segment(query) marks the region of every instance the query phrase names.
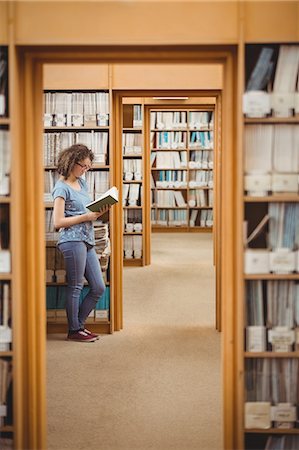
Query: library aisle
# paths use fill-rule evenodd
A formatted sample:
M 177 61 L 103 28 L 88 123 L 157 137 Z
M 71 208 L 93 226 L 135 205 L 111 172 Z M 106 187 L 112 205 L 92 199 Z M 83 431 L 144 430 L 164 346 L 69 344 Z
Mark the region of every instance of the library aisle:
M 212 235 L 205 233 L 196 234 L 184 233 L 153 233 L 152 238 L 152 265 L 144 267 L 129 267 L 124 269 L 124 330 L 112 335 L 104 335 L 97 343 L 87 344 L 67 342 L 62 335 L 49 335 L 47 348 L 48 370 L 48 450 L 82 449 L 97 450 L 130 450 L 218 450 L 222 449 L 221 411 L 220 334 L 215 331 L 214 282 L 214 270 L 212 264 Z

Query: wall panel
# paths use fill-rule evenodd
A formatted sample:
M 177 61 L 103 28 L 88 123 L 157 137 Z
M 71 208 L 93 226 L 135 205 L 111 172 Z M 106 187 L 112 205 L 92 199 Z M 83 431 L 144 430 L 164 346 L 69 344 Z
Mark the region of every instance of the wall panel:
M 238 16 L 238 7 L 237 2 L 215 1 L 183 2 L 136 2 L 132 1 L 114 2 L 31 2 L 22 1 L 16 4 L 16 40 L 18 44 L 95 44 L 99 45 L 116 44 L 194 44 L 201 43 L 206 44 L 233 43 L 237 42 Z
M 183 64 L 185 65 L 173 64 L 164 65 L 162 64 L 136 64 L 126 65 L 116 64 L 112 66 L 112 84 L 114 89 L 222 89 L 222 64 Z
M 299 1 L 289 1 L 261 2 L 244 2 L 245 22 L 245 42 L 290 42 L 299 40 L 299 17 L 298 13 L 299 5 Z
M 43 68 L 44 70 L 44 89 L 105 89 L 109 88 L 108 64 L 67 64 L 63 65 L 53 64 L 45 64 Z

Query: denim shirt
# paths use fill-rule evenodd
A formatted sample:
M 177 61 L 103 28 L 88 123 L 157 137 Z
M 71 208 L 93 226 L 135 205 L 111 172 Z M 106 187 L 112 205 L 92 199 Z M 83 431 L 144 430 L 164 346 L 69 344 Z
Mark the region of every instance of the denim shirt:
M 58 197 L 62 197 L 65 201 L 65 217 L 70 217 L 84 214 L 90 211 L 85 207 L 91 200 L 89 196 L 86 182 L 81 178 L 78 179 L 81 188 L 80 192 L 74 189 L 62 180 L 58 180 L 55 185 L 52 194 L 54 200 Z M 93 222 L 88 221 L 73 225 L 67 228 L 61 228 L 59 232 L 59 244 L 64 242 L 75 241 L 82 241 L 91 245 L 95 245 Z

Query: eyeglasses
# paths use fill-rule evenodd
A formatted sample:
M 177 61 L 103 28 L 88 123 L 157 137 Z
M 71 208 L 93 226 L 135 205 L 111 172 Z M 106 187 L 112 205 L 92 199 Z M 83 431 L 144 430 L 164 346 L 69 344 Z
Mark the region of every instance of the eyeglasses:
M 91 166 L 84 165 L 78 162 L 76 164 L 80 166 L 84 171 L 89 171 L 91 168 Z

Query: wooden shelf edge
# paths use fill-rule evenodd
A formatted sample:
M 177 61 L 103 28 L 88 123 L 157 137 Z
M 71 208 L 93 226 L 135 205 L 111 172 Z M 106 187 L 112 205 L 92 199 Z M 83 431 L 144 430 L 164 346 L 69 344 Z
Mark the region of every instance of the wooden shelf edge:
M 131 127 L 126 127 L 121 130 L 124 132 L 142 132 L 143 130 L 143 128 L 141 127 L 135 127 L 137 128 Z
M 0 196 L 0 203 L 4 204 L 8 204 L 11 203 L 11 197 L 9 196 Z
M 244 353 L 244 357 L 249 359 L 254 358 L 299 358 L 299 352 L 298 351 L 294 352 L 246 352 Z
M 271 428 L 267 429 L 245 429 L 243 432 L 253 434 L 251 433 L 258 434 L 299 434 L 299 429 L 294 428 L 292 429 L 282 429 L 274 428 Z
M 132 181 L 123 180 L 123 184 L 142 184 L 143 182 L 143 180 L 137 181 L 139 180 L 130 180 Z
M 246 196 L 244 196 L 244 200 L 246 203 L 250 203 L 250 202 L 254 203 L 269 202 L 299 202 L 299 195 L 285 194 L 281 194 L 277 195 L 274 195 L 262 197 Z
M 0 273 L 0 281 L 8 281 L 12 280 L 12 274 L 10 273 Z
M 14 431 L 14 426 L 12 425 L 7 425 L 5 426 L 1 426 L 0 429 L 0 433 L 13 433 Z
M 271 274 L 267 273 L 269 274 L 244 274 L 244 279 L 247 280 L 299 280 L 299 273 L 293 274 Z
M 212 232 L 213 228 L 211 227 L 189 227 L 187 226 L 177 227 L 152 225 L 152 229 L 151 227 L 152 232 L 160 232 L 164 233 L 171 232 L 188 232 L 192 233 L 203 232 Z
M 274 117 L 255 118 L 251 118 L 245 117 L 244 119 L 244 123 L 247 124 L 279 124 L 284 123 L 299 124 L 299 116 L 294 116 L 290 117 L 284 117 L 286 118 Z
M 3 357 L 12 357 L 13 355 L 13 351 L 0 351 L 0 358 Z
M 143 235 L 143 233 L 141 232 L 123 232 L 123 235 L 130 235 L 134 236 L 135 235 L 140 236 L 138 235 Z
M 143 259 L 141 258 L 139 259 L 123 259 L 123 263 L 124 267 L 135 266 L 143 266 Z

